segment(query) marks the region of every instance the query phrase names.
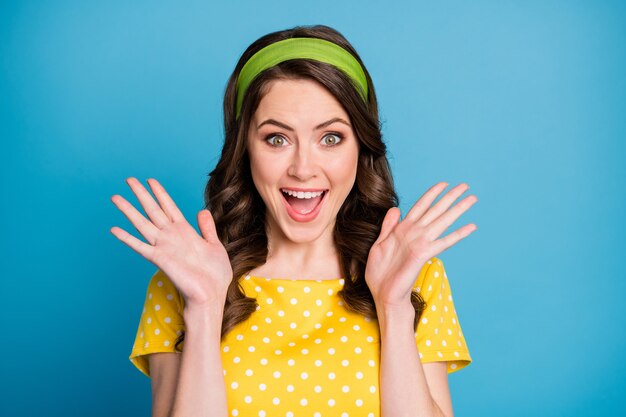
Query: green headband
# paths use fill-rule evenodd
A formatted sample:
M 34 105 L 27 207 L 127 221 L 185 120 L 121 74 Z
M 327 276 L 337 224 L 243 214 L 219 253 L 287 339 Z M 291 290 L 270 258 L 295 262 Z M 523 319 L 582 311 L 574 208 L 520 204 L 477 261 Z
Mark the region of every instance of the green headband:
M 293 59 L 310 59 L 327 63 L 336 67 L 345 73 L 356 85 L 360 87 L 359 92 L 363 99 L 367 101 L 368 90 L 366 77 L 362 67 L 352 54 L 335 43 L 316 38 L 291 38 L 273 43 L 258 51 L 245 63 L 237 79 L 237 99 L 236 118 L 239 118 L 245 92 L 256 76 L 265 70 L 285 61 Z

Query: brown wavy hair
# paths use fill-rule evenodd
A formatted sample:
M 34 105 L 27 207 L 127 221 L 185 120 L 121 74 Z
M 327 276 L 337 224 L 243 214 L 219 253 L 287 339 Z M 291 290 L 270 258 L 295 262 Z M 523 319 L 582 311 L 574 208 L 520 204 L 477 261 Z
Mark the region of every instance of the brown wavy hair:
M 248 319 L 257 307 L 256 299 L 245 296 L 239 281 L 247 272 L 265 263 L 268 255 L 268 241 L 266 233 L 266 208 L 253 183 L 246 143 L 249 124 L 261 99 L 267 92 L 271 81 L 282 79 L 306 79 L 315 81 L 327 89 L 342 105 L 348 114 L 360 146 L 355 184 L 338 212 L 333 236 L 340 256 L 340 264 L 345 278 L 343 289 L 338 292 L 348 310 L 376 319 L 376 310 L 373 298 L 365 280 L 365 268 L 370 248 L 379 235 L 383 219 L 389 208 L 399 206 L 382 136 L 375 90 L 368 72 L 354 48 L 337 30 L 324 25 L 300 26 L 268 34 L 253 42 L 241 56 L 227 84 L 223 103 L 225 138 L 220 159 L 212 172 L 205 189 L 205 208 L 211 211 L 215 222 L 217 233 L 229 256 L 234 278 L 228 289 L 224 310 L 221 334 L 222 338 L 237 324 Z M 348 76 L 330 64 L 306 59 L 296 59 L 285 61 L 259 74 L 250 85 L 245 95 L 241 110 L 240 118 L 236 120 L 236 82 L 242 67 L 253 54 L 266 46 L 278 41 L 295 37 L 307 37 L 318 38 L 333 42 L 347 50 L 359 61 L 365 73 L 368 86 L 368 99 L 364 101 Z M 416 312 L 414 323 L 415 330 L 426 303 L 418 292 L 412 291 L 411 300 Z M 176 340 L 176 350 L 184 339 L 184 333 Z

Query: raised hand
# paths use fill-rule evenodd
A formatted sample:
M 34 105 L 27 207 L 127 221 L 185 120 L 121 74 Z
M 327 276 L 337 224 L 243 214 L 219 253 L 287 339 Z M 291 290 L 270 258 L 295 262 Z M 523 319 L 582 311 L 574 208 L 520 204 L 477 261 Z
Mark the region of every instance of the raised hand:
M 166 191 L 155 179 L 149 179 L 148 183 L 158 202 L 154 200 L 146 188 L 136 178 L 128 178 L 127 182 L 150 219 L 145 218 L 137 209 L 120 195 L 115 195 L 110 199 L 124 214 L 147 241 L 147 244 L 117 226 L 110 229 L 113 235 L 162 270 L 171 280 L 183 296 L 187 307 L 212 308 L 223 308 L 227 289 L 233 277 L 233 273 L 226 250 L 218 238 L 211 213 L 207 210 L 201 210 L 197 216 L 198 223 L 202 236 L 190 225 Z
M 449 185 L 444 182 L 440 182 L 429 189 L 412 207 L 404 219 L 400 221 L 401 211 L 396 207 L 390 208 L 384 219 L 379 237 L 371 247 L 366 265 L 365 278 L 374 298 L 377 307 L 393 307 L 410 305 L 410 294 L 420 270 L 427 261 L 464 238 L 477 229 L 475 224 L 467 224 L 442 238 L 438 238 L 459 216 L 470 208 L 478 199 L 473 195 L 467 196 L 452 208 L 448 210 L 452 203 L 470 187 L 466 183 L 459 184 L 443 196 L 434 206 L 430 207 L 439 194 Z

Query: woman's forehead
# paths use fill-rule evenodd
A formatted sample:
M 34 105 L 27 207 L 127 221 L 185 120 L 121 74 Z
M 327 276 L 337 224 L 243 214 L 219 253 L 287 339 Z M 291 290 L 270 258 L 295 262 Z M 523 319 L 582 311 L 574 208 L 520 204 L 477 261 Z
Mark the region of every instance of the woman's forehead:
M 341 104 L 325 87 L 315 81 L 298 79 L 299 80 L 276 80 L 271 83 L 266 93 L 261 99 L 251 121 L 251 128 L 256 129 L 269 120 L 279 121 L 285 125 L 303 128 L 318 128 L 320 124 L 332 120 L 342 120 L 349 123 L 349 117 Z

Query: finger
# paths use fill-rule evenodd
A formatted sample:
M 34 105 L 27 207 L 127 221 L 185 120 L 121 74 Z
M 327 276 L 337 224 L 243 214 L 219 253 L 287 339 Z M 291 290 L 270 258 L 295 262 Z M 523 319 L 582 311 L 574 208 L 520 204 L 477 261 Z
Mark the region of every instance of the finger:
M 176 205 L 173 200 L 160 183 L 156 179 L 152 179 L 152 178 L 147 180 L 150 186 L 160 205 L 168 216 L 168 217 L 174 221 L 178 221 L 185 220 L 183 215 Z
M 448 182 L 439 182 L 439 183 L 431 187 L 413 206 L 409 211 L 406 216 L 404 220 L 413 221 L 417 221 L 430 206 L 439 194 L 448 186 Z
M 476 225 L 472 223 L 465 225 L 462 227 L 437 240 L 433 244 L 432 249 L 435 256 L 468 236 L 477 229 Z
M 212 242 L 219 240 L 217 235 L 216 228 L 211 212 L 205 209 L 198 212 L 197 218 L 200 231 L 205 240 Z
M 479 199 L 474 195 L 469 195 L 463 199 L 452 208 L 430 223 L 425 232 L 434 240 L 444 232 L 451 225 Z
M 120 195 L 115 195 L 110 199 L 122 212 L 145 239 L 153 246 L 156 241 L 156 237 L 159 231 L 159 230 L 153 223 L 149 221 L 131 204 Z
M 378 238 L 375 243 L 384 241 L 398 223 L 400 219 L 401 213 L 400 209 L 397 207 L 391 207 L 387 212 L 383 220 L 380 233 Z
M 436 219 L 450 207 L 458 197 L 464 193 L 470 187 L 465 183 L 461 183 L 452 189 L 448 192 L 432 207 L 424 214 L 419 218 L 418 222 L 422 225 L 426 226 Z
M 121 241 L 148 260 L 152 262 L 152 255 L 154 251 L 154 247 L 143 242 L 130 234 L 124 230 L 120 228 L 115 226 L 110 229 L 110 232 Z
M 145 187 L 135 178 L 131 178 L 126 179 L 128 184 L 137 197 L 144 210 L 151 220 L 159 229 L 172 222 L 155 201 Z

